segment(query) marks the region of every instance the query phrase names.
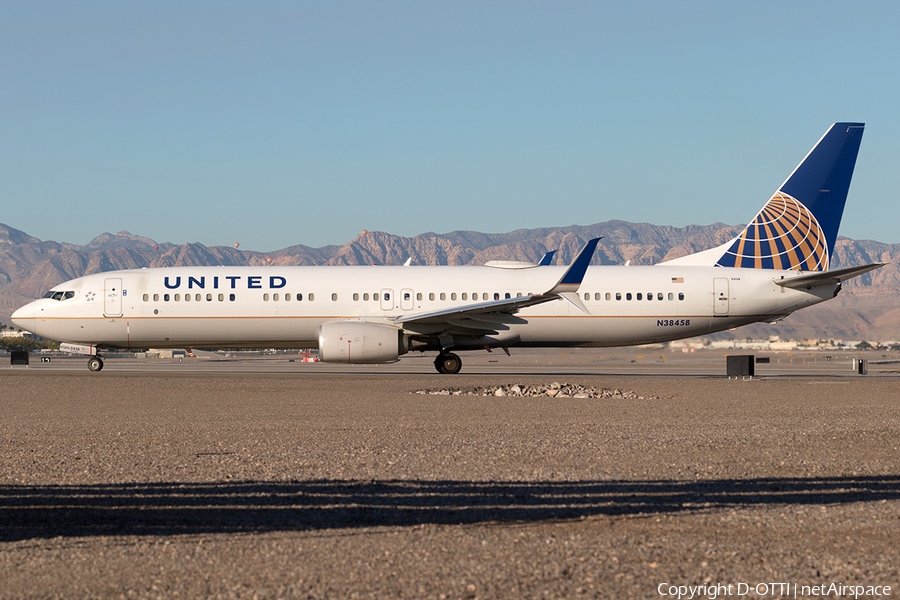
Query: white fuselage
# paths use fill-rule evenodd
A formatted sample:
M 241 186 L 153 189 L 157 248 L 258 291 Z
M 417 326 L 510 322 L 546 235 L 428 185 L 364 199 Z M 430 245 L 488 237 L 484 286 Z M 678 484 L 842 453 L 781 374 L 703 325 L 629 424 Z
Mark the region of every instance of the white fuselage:
M 429 267 L 341 266 L 337 267 L 189 267 L 131 270 L 89 275 L 55 286 L 54 290 L 73 293 L 69 299 L 42 298 L 18 310 L 14 316 L 17 325 L 47 339 L 105 347 L 315 347 L 320 324 L 349 319 L 389 323 L 396 317 L 470 305 L 499 298 L 541 293 L 553 286 L 566 268 L 560 267 L 501 268 L 486 266 Z M 799 290 L 775 285 L 774 280 L 802 275 L 796 271 L 673 265 L 652 266 L 590 266 L 577 293 L 587 313 L 564 298 L 525 308 L 516 314 L 516 321 L 492 346 L 620 346 L 665 341 L 710 333 L 754 322 L 777 320 L 793 311 L 832 298 L 838 284 Z M 413 329 L 410 333 L 441 334 Z

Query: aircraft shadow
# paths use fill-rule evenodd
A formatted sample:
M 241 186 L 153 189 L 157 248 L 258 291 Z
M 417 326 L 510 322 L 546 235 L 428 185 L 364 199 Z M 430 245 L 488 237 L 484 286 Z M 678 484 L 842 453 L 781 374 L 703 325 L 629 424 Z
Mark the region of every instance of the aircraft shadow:
M 151 483 L 66 486 L 0 486 L 0 541 L 58 537 L 282 532 L 287 531 L 314 531 L 381 526 L 411 526 L 423 524 L 467 524 L 489 522 L 513 522 L 528 523 L 602 515 L 642 515 L 687 513 L 764 505 L 830 505 L 900 499 L 900 475 L 859 477 L 728 479 L 695 481 L 661 480 L 586 481 L 571 482 L 527 481 L 498 482 L 397 480 L 371 481 L 322 480 L 289 482 Z

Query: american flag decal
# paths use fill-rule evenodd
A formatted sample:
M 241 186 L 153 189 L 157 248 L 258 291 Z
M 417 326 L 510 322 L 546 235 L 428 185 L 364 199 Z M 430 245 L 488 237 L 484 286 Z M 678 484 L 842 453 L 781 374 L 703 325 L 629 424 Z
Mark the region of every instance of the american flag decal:
M 682 277 L 674 277 L 670 279 L 672 283 L 684 283 L 684 278 Z

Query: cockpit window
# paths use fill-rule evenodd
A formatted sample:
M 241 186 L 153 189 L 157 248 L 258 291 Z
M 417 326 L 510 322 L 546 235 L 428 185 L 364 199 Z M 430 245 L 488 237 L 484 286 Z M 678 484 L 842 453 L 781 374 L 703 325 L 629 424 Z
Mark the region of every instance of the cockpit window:
M 74 297 L 74 291 L 58 291 L 50 290 L 42 297 L 48 299 L 53 299 L 59 301 L 70 299 Z

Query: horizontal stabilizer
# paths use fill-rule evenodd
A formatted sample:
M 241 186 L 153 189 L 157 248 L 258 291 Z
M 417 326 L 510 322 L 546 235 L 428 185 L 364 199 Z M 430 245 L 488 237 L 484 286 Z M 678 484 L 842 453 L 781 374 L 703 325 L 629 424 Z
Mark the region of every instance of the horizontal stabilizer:
M 782 279 L 776 279 L 775 283 L 780 286 L 796 289 L 808 289 L 822 285 L 831 285 L 836 284 L 874 270 L 883 266 L 888 263 L 874 263 L 866 265 L 846 268 L 837 270 L 818 272 L 812 274 Z

